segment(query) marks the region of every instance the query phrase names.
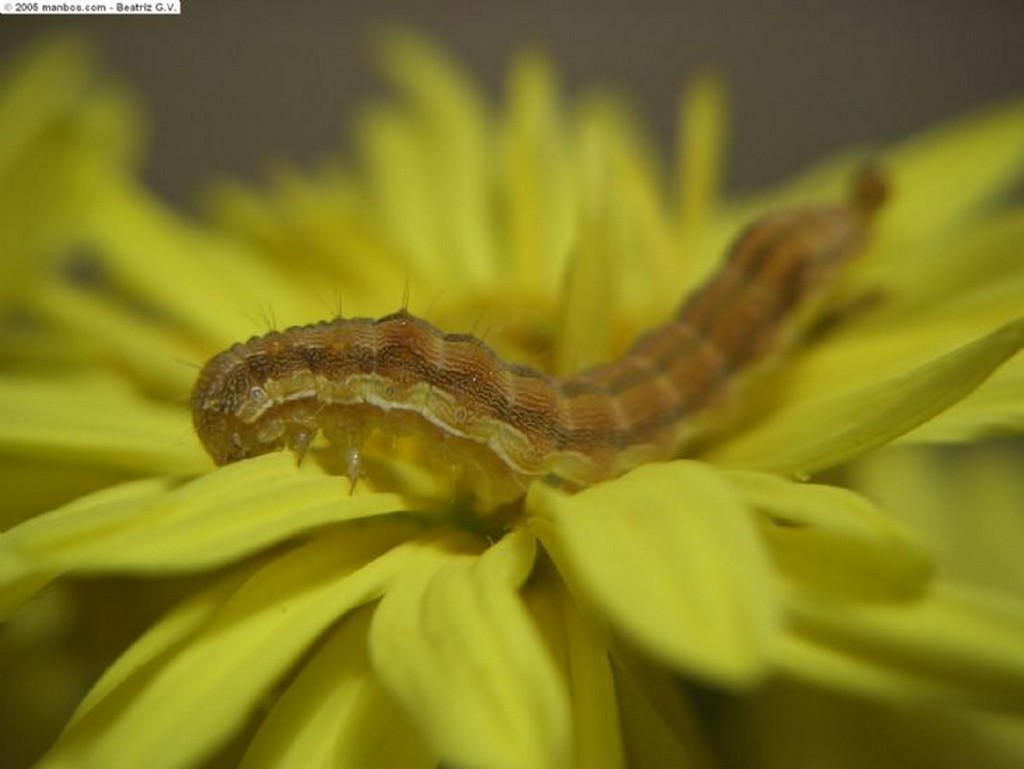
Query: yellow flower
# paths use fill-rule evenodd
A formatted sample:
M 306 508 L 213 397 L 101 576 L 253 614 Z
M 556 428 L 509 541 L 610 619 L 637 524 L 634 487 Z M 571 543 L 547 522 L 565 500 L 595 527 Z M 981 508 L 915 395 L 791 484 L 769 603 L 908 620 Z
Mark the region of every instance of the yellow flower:
M 763 692 L 767 681 L 803 682 L 884 702 L 1019 708 L 1024 702 L 1024 610 L 1017 595 L 994 596 L 939 572 L 916 536 L 852 489 L 804 481 L 889 443 L 957 442 L 1020 428 L 1024 411 L 1024 318 L 1024 214 L 999 200 L 1024 171 L 1024 106 L 1012 105 L 871 154 L 891 173 L 895 191 L 866 252 L 845 278 L 834 325 L 798 349 L 749 398 L 748 418 L 687 459 L 649 464 L 573 495 L 539 482 L 498 520 L 449 496 L 446 485 L 401 451 L 379 453 L 375 473 L 353 491 L 324 465 L 277 453 L 215 469 L 193 434 L 184 401 L 196 375 L 189 365 L 260 331 L 260 312 L 282 327 L 328 315 L 338 294 L 346 315 L 381 315 L 404 301 L 444 329 L 486 329 L 488 342 L 510 358 L 560 373 L 610 358 L 641 330 L 660 321 L 711 270 L 738 229 L 764 211 L 798 201 L 835 200 L 863 152 L 847 153 L 768 195 L 733 204 L 717 199 L 723 96 L 714 80 L 698 80 L 683 101 L 678 178 L 669 185 L 626 108 L 604 96 L 565 109 L 546 61 L 526 54 L 512 65 L 504 104 L 491 111 L 457 67 L 420 39 L 397 33 L 384 42 L 384 64 L 399 93 L 365 112 L 356 132 L 357 158 L 308 176 L 284 169 L 268 192 L 223 187 L 211 197 L 211 223 L 186 222 L 138 184 L 134 173 L 135 113 L 122 91 L 94 78 L 81 50 L 50 44 L 9 70 L 0 100 L 0 230 L 5 244 L 0 431 L 7 505 L 0 548 L 0 611 L 11 620 L 13 649 L 32 645 L 33 597 L 59 577 L 192 575 L 180 600 L 122 653 L 91 689 L 39 766 L 184 767 L 215 760 L 244 767 L 391 766 L 543 767 L 706 766 L 715 760 L 693 700 L 694 684 L 739 693 Z
M 926 701 L 911 707 L 899 700 L 853 697 L 792 680 L 778 680 L 750 697 L 732 701 L 721 718 L 751 736 L 736 743 L 731 755 L 737 765 L 813 767 L 893 769 L 910 765 L 933 767 L 982 766 L 992 769 L 1015 769 L 1024 753 L 1024 726 L 1019 711 L 982 708 L 950 708 Z M 1000 441 L 964 446 L 930 447 L 908 446 L 890 447 L 866 456 L 851 468 L 850 479 L 855 486 L 882 502 L 894 516 L 926 535 L 940 579 L 981 587 L 974 600 L 1001 594 L 1018 601 L 1024 590 L 1024 572 L 1019 555 L 1024 535 L 1024 478 L 1021 474 L 1024 448 L 1020 443 Z

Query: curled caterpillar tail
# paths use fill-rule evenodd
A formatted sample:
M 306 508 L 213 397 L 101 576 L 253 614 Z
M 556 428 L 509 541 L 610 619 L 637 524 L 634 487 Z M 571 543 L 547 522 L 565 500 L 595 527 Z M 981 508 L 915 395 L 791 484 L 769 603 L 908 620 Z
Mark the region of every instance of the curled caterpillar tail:
M 874 215 L 888 199 L 890 190 L 888 180 L 884 171 L 879 164 L 869 161 L 858 170 L 853 181 L 850 202 L 853 207 L 867 217 Z

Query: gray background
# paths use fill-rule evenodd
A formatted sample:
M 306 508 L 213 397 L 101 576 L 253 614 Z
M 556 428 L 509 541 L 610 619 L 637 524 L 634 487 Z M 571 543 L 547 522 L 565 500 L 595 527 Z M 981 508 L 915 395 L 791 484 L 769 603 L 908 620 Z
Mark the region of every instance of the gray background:
M 433 34 L 464 60 L 494 95 L 498 93 L 507 56 L 525 43 L 543 47 L 557 60 L 571 92 L 592 83 L 615 87 L 629 96 L 660 143 L 667 145 L 681 84 L 698 68 L 713 67 L 725 75 L 731 87 L 733 121 L 729 149 L 729 187 L 739 191 L 776 180 L 816 157 L 845 144 L 892 140 L 949 116 L 1024 94 L 1024 2 L 1017 0 L 864 0 L 857 2 L 677 2 L 643 3 L 476 2 L 448 0 L 435 3 L 387 0 L 368 4 L 238 0 L 185 0 L 181 17 L 0 17 L 0 52 L 51 27 L 83 29 L 96 43 L 108 67 L 134 85 L 150 112 L 152 131 L 145 171 L 148 181 L 176 201 L 189 201 L 207 178 L 228 175 L 257 180 L 268 159 L 291 158 L 304 163 L 344 146 L 345 124 L 360 100 L 381 87 L 368 58 L 368 33 L 381 21 L 405 21 Z

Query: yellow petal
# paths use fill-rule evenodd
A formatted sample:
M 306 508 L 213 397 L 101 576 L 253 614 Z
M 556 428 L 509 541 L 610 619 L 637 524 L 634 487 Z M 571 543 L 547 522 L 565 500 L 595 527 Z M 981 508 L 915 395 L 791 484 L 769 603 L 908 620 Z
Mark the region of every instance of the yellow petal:
M 346 315 L 378 315 L 399 305 L 404 288 L 410 277 L 389 234 L 374 227 L 367 203 L 354 179 L 340 169 L 329 167 L 311 176 L 287 166 L 274 174 L 276 185 L 272 190 L 258 192 L 238 185 L 222 190 L 218 198 L 220 219 L 227 218 L 234 235 L 248 241 L 261 253 L 268 253 L 291 274 L 300 274 L 302 284 L 316 292 L 326 286 L 340 293 Z M 296 252 L 304 256 L 300 264 L 295 258 Z
M 223 601 L 210 620 L 183 645 L 132 671 L 119 685 L 109 687 L 102 699 L 90 699 L 91 707 L 72 723 L 39 767 L 100 766 L 110 769 L 168 769 L 195 765 L 243 727 L 276 681 L 295 664 L 331 623 L 355 607 L 371 601 L 383 591 L 407 556 L 400 548 L 385 552 L 408 534 L 407 528 L 380 525 L 323 537 L 269 562 Z
M 2 87 L 0 91 L 0 113 L 5 129 L 0 140 L 0 178 L 4 175 L 9 165 L 39 131 L 65 109 L 68 103 L 80 97 L 92 68 L 86 52 L 81 46 L 69 40 L 60 40 L 40 49 L 22 53 L 18 61 L 4 60 Z
M 134 380 L 142 382 L 149 392 L 181 400 L 187 396 L 196 379 L 196 371 L 189 363 L 197 365 L 202 362 L 196 349 L 186 344 L 180 336 L 127 309 L 116 306 L 94 294 L 74 289 L 63 283 L 49 283 L 38 290 L 33 297 L 35 309 L 65 325 L 68 335 L 77 338 L 83 346 L 95 346 L 102 362 L 130 373 Z
M 1019 183 L 1024 169 L 1024 102 L 1018 102 L 945 124 L 905 142 L 886 156 L 885 163 L 892 168 L 893 196 L 884 213 L 884 237 L 905 241 L 934 238 L 991 199 Z
M 977 441 L 986 437 L 1005 435 L 1018 435 L 1024 432 L 1024 355 L 1018 354 L 999 369 L 987 380 L 965 398 L 946 411 L 898 439 L 899 444 L 962 443 Z
M 694 705 L 690 702 L 686 688 L 682 686 L 674 672 L 621 648 L 616 655 L 617 664 L 615 672 L 629 767 L 678 767 L 686 769 L 700 767 L 709 769 L 719 764 L 712 757 L 712 751 L 705 741 L 706 734 Z
M 502 133 L 499 138 L 499 168 L 501 173 L 499 222 L 504 233 L 503 243 L 510 273 L 522 289 L 554 296 L 575 225 L 575 193 L 565 128 L 558 99 L 557 84 L 547 61 L 536 55 L 523 55 L 513 63 L 509 76 Z
M 612 98 L 595 98 L 583 103 L 576 120 L 575 131 L 578 223 L 573 248 L 582 251 L 598 248 L 606 252 L 601 260 L 615 268 L 612 294 L 617 306 L 604 308 L 608 315 L 619 306 L 628 308 L 630 316 L 640 322 L 642 328 L 661 322 L 679 299 L 681 284 L 676 229 L 662 198 L 665 185 L 664 174 L 644 135 L 626 106 Z M 635 328 L 627 340 L 618 340 L 628 344 L 635 335 Z M 600 318 L 601 325 L 607 325 L 608 319 Z
M 161 659 L 171 655 L 189 641 L 214 619 L 224 603 L 252 574 L 254 569 L 250 566 L 232 572 L 194 594 L 170 611 L 139 638 L 107 668 L 75 710 L 69 725 L 75 724 L 112 695 L 130 679 L 148 666 L 159 664 Z
M 95 466 L 146 472 L 191 474 L 207 470 L 211 465 L 194 436 L 185 410 L 141 398 L 119 381 L 109 378 L 54 378 L 0 377 L 0 445 L 8 453 Z
M 366 186 L 370 212 L 380 230 L 387 233 L 399 248 L 417 286 L 428 285 L 436 265 L 443 264 L 443 257 L 437 245 L 439 237 L 430 204 L 431 194 L 415 128 L 409 125 L 407 117 L 396 110 L 381 106 L 365 112 L 361 117 L 358 127 L 360 148 L 366 167 Z
M 949 122 L 889 149 L 871 151 L 868 147 L 846 150 L 817 164 L 775 189 L 729 206 L 717 216 L 701 247 L 712 256 L 722 255 L 743 226 L 770 209 L 786 206 L 846 200 L 850 181 L 856 168 L 867 160 L 878 161 L 891 179 L 892 195 L 882 211 L 872 234 L 870 253 L 864 256 L 879 261 L 877 275 L 903 271 L 902 257 L 912 250 L 922 250 L 915 264 L 930 264 L 923 258 L 944 246 L 944 238 L 965 220 L 1018 184 L 1024 171 L 1024 104 L 1018 102 Z M 927 284 L 930 275 L 927 269 L 917 273 L 919 281 Z M 877 274 L 873 266 L 868 273 Z
M 766 671 L 766 651 L 778 627 L 777 607 L 770 588 L 769 565 L 748 510 L 724 478 L 703 464 L 686 461 L 643 466 L 619 479 L 568 496 L 536 483 L 527 501 L 545 545 L 582 600 L 590 601 L 614 626 L 654 656 L 678 669 L 721 684 L 750 685 Z
M 723 171 L 723 150 L 726 143 L 726 127 L 727 119 L 724 87 L 716 77 L 704 74 L 691 81 L 678 110 L 677 160 L 679 164 L 679 211 L 680 251 L 690 264 L 694 277 L 704 274 L 719 255 L 710 253 L 700 248 L 713 213 L 718 205 Z
M 908 603 L 877 604 L 818 601 L 790 596 L 792 631 L 780 647 L 780 662 L 794 677 L 886 699 L 904 700 L 922 697 L 961 704 L 967 701 L 983 706 L 1020 709 L 1024 704 L 1024 606 L 1019 602 L 940 584 L 920 600 Z
M 170 482 L 166 479 L 148 478 L 107 488 L 76 501 L 47 515 L 38 516 L 0 535 L 0 618 L 7 617 L 32 595 L 58 576 L 65 568 L 59 563 L 47 563 L 39 558 L 39 552 L 30 546 L 34 531 L 44 547 L 47 539 L 70 537 L 70 543 L 75 543 L 75 535 L 84 525 L 100 533 L 108 526 L 114 526 L 162 497 Z M 25 538 L 30 541 L 26 548 L 19 540 Z
M 865 769 L 883 769 L 984 767 L 988 769 L 1019 769 L 1024 751 L 1024 722 L 1018 713 L 1005 714 L 960 707 L 908 707 L 904 704 L 879 702 L 787 681 L 766 689 L 751 700 L 726 705 L 721 721 L 724 730 L 741 729 L 746 737 L 729 755 L 735 766 L 782 767 L 789 769 Z
M 77 498 L 102 488 L 120 484 L 136 476 L 138 474 L 113 469 L 92 467 L 74 462 L 57 462 L 43 458 L 11 457 L 0 463 L 0 488 L 5 489 L 5 504 L 0 507 L 0 531 L 4 531 L 33 516 L 55 508 Z
M 610 207 L 615 219 L 620 269 L 618 275 L 621 285 L 622 304 L 637 327 L 629 329 L 629 335 L 619 341 L 623 350 L 640 332 L 664 321 L 678 305 L 694 272 L 687 253 L 678 244 L 675 224 L 662 197 L 663 182 L 640 154 L 627 147 L 617 147 L 613 156 Z
M 888 269 L 888 274 L 865 278 L 860 289 L 868 294 L 881 292 L 884 300 L 860 319 L 854 315 L 823 343 L 806 350 L 787 363 L 785 379 L 775 401 L 781 405 L 847 391 L 906 372 L 947 351 L 956 348 L 1019 316 L 1024 300 L 1024 259 L 1020 245 L 1024 240 L 1024 213 L 1013 212 L 994 217 L 949 237 L 947 242 L 919 247 L 920 259 L 893 259 L 880 253 L 877 262 L 898 261 L 906 267 Z
M 599 636 L 589 622 L 584 622 L 565 589 L 560 591 L 568 664 L 568 677 L 573 713 L 574 739 L 574 756 L 577 766 L 583 769 L 625 766 L 615 696 L 615 686 L 607 651 L 599 642 Z
M 990 312 L 953 314 L 943 318 L 917 318 L 892 326 L 858 330 L 798 356 L 789 364 L 776 392 L 778 408 L 815 400 L 856 392 L 864 387 L 907 375 L 928 362 L 979 338 L 1006 322 L 1006 305 Z
M 556 372 L 564 374 L 587 368 L 610 358 L 612 321 L 620 298 L 618 289 L 622 273 L 623 248 L 618 219 L 612 210 L 610 153 L 609 144 L 612 139 L 599 123 L 586 127 L 581 138 L 581 188 L 577 229 L 566 268 L 556 346 Z
M 533 616 L 559 666 L 561 675 L 568 687 L 572 711 L 573 737 L 572 757 L 564 764 L 567 769 L 614 769 L 625 767 L 616 685 L 608 650 L 602 640 L 602 631 L 584 617 L 559 579 L 545 569 L 543 578 L 533 577 L 527 599 Z
M 467 545 L 450 537 L 422 548 L 417 562 L 385 596 L 374 617 L 370 635 L 371 659 L 381 680 L 420 725 L 447 764 L 481 767 L 561 768 L 569 752 L 569 705 L 556 669 L 517 591 L 533 566 L 534 538 L 522 530 L 509 533 L 479 557 L 466 552 Z
M 423 736 L 374 677 L 367 654 L 367 633 L 372 612 L 366 607 L 355 612 L 330 634 L 319 650 L 279 698 L 253 738 L 240 765 L 241 769 L 333 769 L 340 767 L 375 769 L 432 769 L 437 766 L 437 756 L 429 749 Z
M 882 213 L 878 237 L 890 244 L 933 240 L 1019 183 L 1024 166 L 1024 144 L 1020 140 L 1024 125 L 1024 104 L 1018 101 L 947 122 L 883 151 L 858 150 L 848 151 L 817 164 L 781 189 L 760 197 L 756 204 L 762 210 L 773 201 L 782 204 L 818 199 L 844 200 L 853 169 L 867 157 L 879 161 L 891 177 L 892 194 Z
M 1024 319 L 1006 325 L 973 342 L 900 376 L 870 385 L 849 393 L 793 405 L 771 414 L 751 429 L 712 449 L 707 456 L 713 461 L 732 466 L 758 469 L 801 476 L 835 465 L 889 442 L 938 414 L 968 394 L 1024 345 L 1024 323 Z
M 0 574 L 5 582 L 15 585 L 40 573 L 50 579 L 65 571 L 94 572 L 128 571 L 145 573 L 203 569 L 229 563 L 316 526 L 374 516 L 407 509 L 407 503 L 399 494 L 349 494 L 346 481 L 311 467 L 296 470 L 293 457 L 278 453 L 231 465 L 171 490 L 169 480 L 149 479 L 104 490 L 34 518 L 4 533 L 0 542 Z
M 1009 595 L 1024 596 L 1024 560 L 1020 557 L 1024 534 L 1024 473 L 1024 445 L 1020 441 L 990 442 L 977 445 L 935 448 L 892 447 L 863 458 L 851 466 L 849 480 L 857 488 L 882 503 L 893 516 L 927 538 L 941 575 L 956 582 L 1001 591 Z
M 416 165 L 411 169 L 422 168 L 422 197 L 416 202 L 431 220 L 433 240 L 427 247 L 440 260 L 433 262 L 434 274 L 442 267 L 455 269 L 464 282 L 481 285 L 493 279 L 495 266 L 489 170 L 491 158 L 485 111 L 480 94 L 461 69 L 448 59 L 444 52 L 418 36 L 404 31 L 392 30 L 381 38 L 381 60 L 385 69 L 402 92 L 401 111 L 411 117 L 405 124 L 409 128 Z
M 109 89 L 109 84 L 98 86 L 91 82 L 96 78 L 92 57 L 79 41 L 71 37 L 53 37 L 23 52 L 13 61 L 6 61 L 0 78 L 0 122 L 4 127 L 0 141 L 0 179 L 50 131 L 61 137 L 59 128 L 67 130 L 69 122 L 77 129 L 86 128 L 79 121 L 92 105 L 90 101 Z M 106 107 L 114 107 L 114 114 L 125 122 L 113 132 L 120 141 L 104 141 L 104 148 L 118 158 L 134 143 L 129 140 L 130 132 L 123 129 L 129 124 L 134 131 L 134 122 L 123 109 L 107 102 Z
M 284 268 L 267 263 L 241 245 L 190 226 L 138 184 L 120 174 L 110 173 L 91 192 L 80 229 L 72 234 L 89 247 L 89 253 L 104 271 L 104 280 L 111 286 L 129 292 L 139 301 L 208 339 L 213 350 L 253 335 L 259 328 L 260 311 L 270 304 L 276 317 L 285 325 L 309 321 L 309 294 L 296 285 Z
M 875 599 L 905 598 L 922 592 L 932 572 L 932 563 L 928 555 L 912 537 L 864 497 L 847 490 L 830 486 L 796 483 L 765 473 L 733 472 L 728 475 L 747 502 L 765 515 L 761 529 L 777 565 L 796 587 L 814 592 L 835 593 L 847 597 Z
M 863 265 L 857 264 L 858 288 L 866 292 L 882 291 L 885 300 L 868 315 L 868 327 L 872 329 L 881 323 L 890 330 L 894 321 L 906 322 L 920 315 L 930 318 L 952 320 L 947 306 L 949 302 L 960 303 L 965 296 L 1018 277 L 1024 267 L 1024 255 L 1020 246 L 1024 239 L 1024 209 L 1020 207 L 993 213 L 985 218 L 935 238 L 908 243 L 897 250 L 877 248 Z
M 0 143 L 0 230 L 3 234 L 4 257 L 0 262 L 0 296 L 19 305 L 54 255 L 66 252 L 68 230 L 81 219 L 82 200 L 88 200 L 99 180 L 112 171 L 120 172 L 127 158 L 135 155 L 138 127 L 133 103 L 120 89 L 109 83 L 96 83 L 91 58 L 73 38 L 55 38 L 27 50 L 0 73 L 0 123 L 4 128 Z

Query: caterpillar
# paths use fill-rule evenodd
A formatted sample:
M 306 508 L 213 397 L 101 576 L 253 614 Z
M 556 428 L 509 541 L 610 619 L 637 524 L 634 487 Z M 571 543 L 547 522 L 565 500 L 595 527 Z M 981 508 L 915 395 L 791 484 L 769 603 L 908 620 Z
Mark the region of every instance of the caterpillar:
M 202 369 L 190 399 L 195 431 L 217 465 L 288 447 L 302 459 L 319 433 L 343 454 L 352 486 L 359 476 L 363 442 L 371 431 L 385 428 L 394 420 L 410 424 L 469 456 L 481 456 L 523 486 L 533 477 L 553 477 L 573 489 L 618 475 L 642 461 L 672 456 L 699 416 L 724 400 L 734 378 L 786 346 L 803 308 L 828 287 L 846 261 L 863 246 L 870 220 L 886 198 L 886 179 L 871 165 L 855 175 L 849 200 L 843 204 L 787 210 L 768 214 L 748 227 L 734 243 L 721 267 L 683 303 L 669 321 L 641 336 L 618 360 L 566 377 L 550 376 L 525 366 L 505 362 L 483 342 L 471 335 L 447 333 L 404 310 L 377 319 L 340 318 L 256 336 L 213 357 Z

